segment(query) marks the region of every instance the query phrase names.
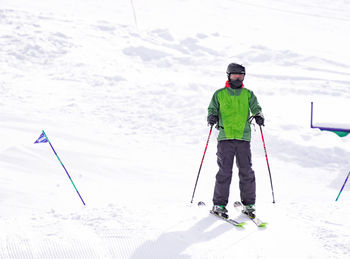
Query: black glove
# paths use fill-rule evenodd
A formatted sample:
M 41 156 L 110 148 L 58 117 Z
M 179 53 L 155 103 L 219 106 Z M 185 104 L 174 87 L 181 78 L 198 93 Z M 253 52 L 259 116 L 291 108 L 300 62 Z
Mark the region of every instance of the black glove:
M 212 126 L 217 123 L 218 123 L 219 119 L 217 115 L 212 114 L 211 116 L 210 114 L 207 118 L 207 121 L 210 126 Z
M 255 118 L 256 123 L 260 126 L 264 126 L 264 117 L 260 115 L 256 115 Z

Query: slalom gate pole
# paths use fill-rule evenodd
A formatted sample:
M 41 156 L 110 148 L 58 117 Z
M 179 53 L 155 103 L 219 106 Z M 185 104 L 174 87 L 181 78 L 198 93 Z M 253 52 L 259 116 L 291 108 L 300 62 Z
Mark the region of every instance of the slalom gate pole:
M 349 172 L 341 189 L 335 201 L 338 201 L 339 197 L 343 190 L 349 177 L 350 173 L 350 170 Z
M 133 0 L 130 0 L 132 8 L 134 19 L 135 25 L 137 29 L 138 27 L 136 13 L 134 5 Z
M 191 198 L 191 203 L 193 203 L 193 199 L 195 194 L 196 189 L 199 177 L 203 163 L 204 159 L 207 149 L 210 138 L 212 131 L 213 125 L 211 125 L 210 130 L 206 144 L 204 152 L 200 165 L 196 180 L 195 185 L 193 192 L 192 199 Z
M 61 160 L 57 154 L 51 143 L 43 129 L 43 135 L 44 133 L 45 137 L 50 145 L 57 158 L 61 164 L 65 171 L 73 186 L 81 200 L 85 207 L 85 205 L 86 205 L 80 194 L 77 189 L 75 185 L 68 172 L 63 164 Z
M 265 143 L 264 139 L 261 124 L 260 126 L 260 130 L 262 138 L 263 145 L 266 159 L 268 169 L 270 180 L 271 187 L 273 200 L 273 203 L 275 203 L 274 191 L 272 182 L 272 178 L 269 164 L 267 155 Z

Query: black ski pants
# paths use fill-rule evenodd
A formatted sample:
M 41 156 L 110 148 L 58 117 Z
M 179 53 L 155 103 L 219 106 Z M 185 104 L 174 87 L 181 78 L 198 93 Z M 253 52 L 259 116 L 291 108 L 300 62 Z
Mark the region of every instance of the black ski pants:
M 241 140 L 222 140 L 218 141 L 217 150 L 217 161 L 219 168 L 216 178 L 213 200 L 214 205 L 227 205 L 228 201 L 232 176 L 232 172 L 234 157 L 236 157 L 236 164 L 239 170 L 239 182 L 241 201 L 244 205 L 255 204 L 256 194 L 256 189 L 255 174 L 252 168 L 251 155 L 250 142 Z

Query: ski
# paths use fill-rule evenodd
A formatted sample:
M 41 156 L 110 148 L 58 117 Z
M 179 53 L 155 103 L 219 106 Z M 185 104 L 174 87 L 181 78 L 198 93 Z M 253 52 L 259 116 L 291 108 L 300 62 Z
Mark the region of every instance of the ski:
M 265 228 L 268 223 L 263 221 L 260 219 L 256 217 L 254 218 L 252 218 L 247 215 L 243 213 L 241 214 L 243 214 L 257 225 L 257 227 L 261 228 Z
M 244 225 L 247 223 L 243 222 L 238 222 L 232 219 L 228 218 L 222 216 L 217 214 L 211 210 L 210 209 L 210 214 L 211 214 L 227 222 L 232 225 L 240 228 L 244 228 Z
M 267 227 L 265 226 L 269 223 L 263 221 L 257 217 L 252 217 L 242 212 L 243 208 L 243 206 L 241 202 L 237 201 L 234 204 L 235 209 L 241 212 L 242 214 L 243 215 L 248 218 L 255 223 L 257 227 L 262 228 Z

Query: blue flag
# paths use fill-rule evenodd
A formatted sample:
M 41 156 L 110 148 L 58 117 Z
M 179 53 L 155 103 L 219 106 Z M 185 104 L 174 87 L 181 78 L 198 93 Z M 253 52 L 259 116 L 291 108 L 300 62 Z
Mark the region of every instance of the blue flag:
M 48 141 L 44 133 L 42 133 L 39 137 L 34 143 L 34 144 L 41 143 L 47 143 Z

